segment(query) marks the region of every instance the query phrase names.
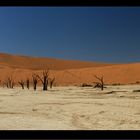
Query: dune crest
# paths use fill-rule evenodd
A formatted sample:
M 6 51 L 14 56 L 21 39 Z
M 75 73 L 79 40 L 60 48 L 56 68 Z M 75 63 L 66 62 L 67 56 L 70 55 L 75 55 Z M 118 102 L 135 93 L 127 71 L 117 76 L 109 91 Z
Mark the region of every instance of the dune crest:
M 13 68 L 20 68 L 25 69 L 38 70 L 42 69 L 49 68 L 53 70 L 57 70 L 72 69 L 82 68 L 93 67 L 97 67 L 111 65 L 113 64 L 90 62 L 74 60 L 67 60 L 51 58 L 32 57 L 28 56 L 13 55 L 2 53 L 0 53 L 0 65 L 5 66 L 7 66 Z

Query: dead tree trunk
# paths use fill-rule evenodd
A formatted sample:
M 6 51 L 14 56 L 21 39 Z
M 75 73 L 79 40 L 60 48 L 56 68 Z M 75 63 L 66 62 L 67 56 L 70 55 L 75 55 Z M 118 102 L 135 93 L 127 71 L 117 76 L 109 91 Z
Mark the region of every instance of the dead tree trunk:
M 29 79 L 27 77 L 26 81 L 26 85 L 29 90 L 30 83 Z
M 102 91 L 104 88 L 104 83 L 103 76 L 100 78 L 95 75 L 95 78 L 99 80 L 99 82 L 93 82 L 97 84 L 93 87 L 97 88 L 95 87 L 101 88 Z
M 51 79 L 50 80 L 50 87 L 51 89 L 55 80 L 55 78 Z
M 19 82 L 18 82 L 21 86 L 23 90 L 24 88 L 24 81 L 22 80 Z
M 32 74 L 33 86 L 34 90 L 36 90 L 37 85 L 38 81 L 37 76 L 36 74 Z
M 3 89 L 6 85 L 7 89 L 8 87 L 9 89 L 7 81 L 4 81 L 3 84 Z
M 4 83 L 7 87 L 8 88 L 13 88 L 14 86 L 14 81 L 12 77 L 13 76 L 8 76 Z
M 42 74 L 42 77 L 38 75 L 37 76 L 41 82 L 43 86 L 43 90 L 47 90 L 48 85 L 49 71 L 50 70 L 44 70 Z

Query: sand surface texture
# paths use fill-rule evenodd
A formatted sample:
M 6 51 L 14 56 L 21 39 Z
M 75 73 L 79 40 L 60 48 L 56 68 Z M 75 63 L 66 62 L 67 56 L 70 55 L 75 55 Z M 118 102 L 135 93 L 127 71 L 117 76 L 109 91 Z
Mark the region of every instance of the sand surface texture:
M 130 130 L 134 129 L 135 130 L 140 129 L 140 92 L 133 92 L 133 90 L 140 90 L 140 85 L 126 85 L 124 86 L 109 86 L 103 91 L 90 87 L 77 87 L 73 86 L 65 87 L 55 87 L 46 91 L 42 91 L 41 87 L 34 91 L 32 89 L 28 90 L 27 89 L 23 90 L 20 88 L 10 89 L 4 88 L 0 88 L 0 130 L 126 130 L 126 129 Z

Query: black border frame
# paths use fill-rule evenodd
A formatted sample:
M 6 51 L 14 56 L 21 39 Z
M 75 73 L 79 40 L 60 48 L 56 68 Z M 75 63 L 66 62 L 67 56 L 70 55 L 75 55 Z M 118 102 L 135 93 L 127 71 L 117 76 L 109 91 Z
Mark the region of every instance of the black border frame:
M 65 139 L 69 140 L 74 139 L 86 140 L 91 139 L 96 139 L 105 140 L 111 139 L 115 140 L 120 139 L 128 139 L 126 140 L 133 139 L 140 139 L 140 132 L 139 130 L 133 131 L 132 130 L 128 131 L 122 131 L 104 130 L 106 131 L 99 130 L 95 131 L 75 130 L 67 130 L 63 131 L 59 130 L 54 131 L 52 130 L 45 130 L 39 131 L 41 130 L 29 131 L 20 131 L 12 130 L 14 131 L 4 130 L 6 131 L 2 130 L 4 131 L 0 131 L 0 139 L 55 139 L 53 140 L 60 139 Z M 0 6 L 23 6 L 21 7 L 28 6 L 54 6 L 52 7 L 59 6 L 97 6 L 101 7 L 108 6 L 117 6 L 121 7 L 136 6 L 140 7 L 140 2 L 139 4 L 138 0 L 128 1 L 113 0 L 109 1 L 101 0 L 84 0 L 86 1 L 78 0 L 53 0 L 0 0 Z
M 57 6 L 100 6 L 98 7 L 105 6 L 121 6 L 125 7 L 132 6 L 140 6 L 140 2 L 137 0 L 130 0 L 132 1 L 128 0 L 127 1 L 125 0 L 0 0 L 0 6 L 54 6 L 52 7 Z
M 107 140 L 111 139 L 115 140 L 118 139 L 124 139 L 128 140 L 129 139 L 131 140 L 138 139 L 140 140 L 140 132 L 138 129 L 137 131 L 133 130 L 126 131 L 110 130 L 95 130 L 97 131 L 91 130 L 56 130 L 23 130 L 17 131 L 19 130 L 13 130 L 9 131 L 5 130 L 6 131 L 0 131 L 0 139 L 53 139 L 57 140 L 59 139 L 63 140 L 64 139 L 69 140 L 73 139 L 84 140 L 98 139 L 102 140 L 107 139 Z

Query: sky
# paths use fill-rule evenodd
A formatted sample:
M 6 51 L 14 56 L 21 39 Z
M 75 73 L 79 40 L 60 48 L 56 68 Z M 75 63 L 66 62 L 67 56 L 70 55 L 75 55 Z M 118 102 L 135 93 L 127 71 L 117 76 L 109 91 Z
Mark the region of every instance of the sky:
M 140 62 L 140 7 L 0 7 L 0 52 L 14 54 L 42 57 L 49 57 L 70 60 L 95 61 L 93 62 L 123 63 Z

